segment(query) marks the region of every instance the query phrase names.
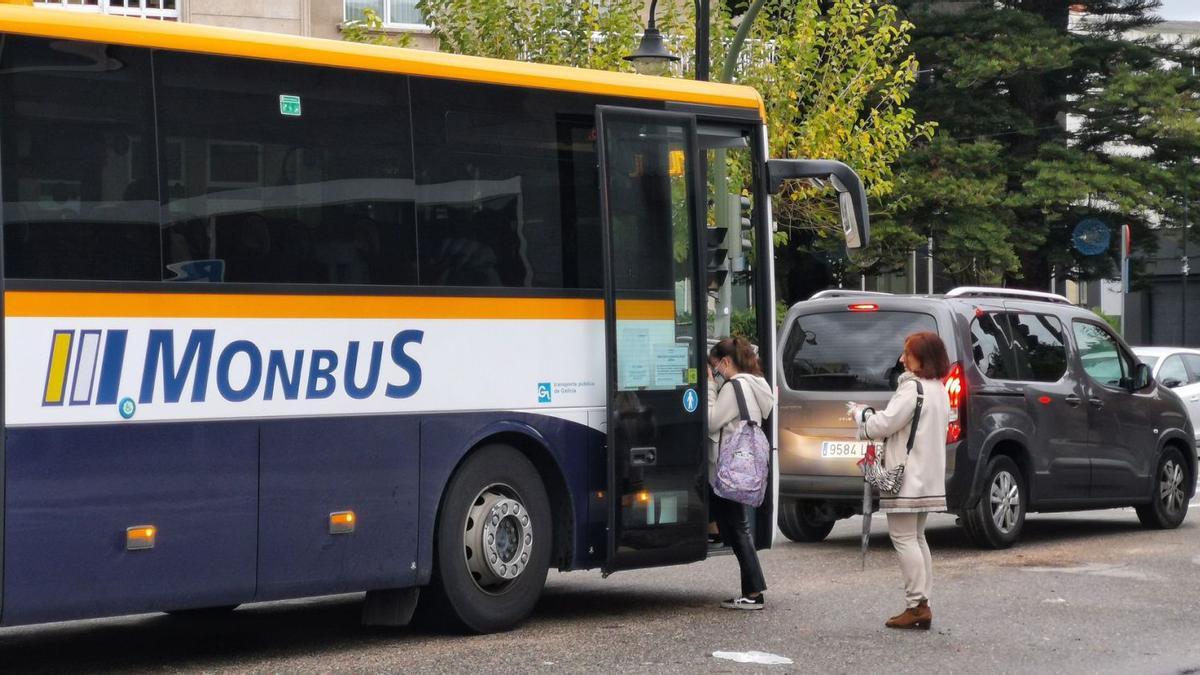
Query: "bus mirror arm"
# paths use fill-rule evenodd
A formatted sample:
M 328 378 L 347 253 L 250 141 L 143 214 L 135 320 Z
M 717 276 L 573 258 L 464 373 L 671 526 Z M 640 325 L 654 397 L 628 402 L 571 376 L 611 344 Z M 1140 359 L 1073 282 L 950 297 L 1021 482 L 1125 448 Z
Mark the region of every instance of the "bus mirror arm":
M 865 189 L 861 180 L 854 170 L 842 162 L 834 160 L 776 160 L 767 160 L 767 177 L 769 190 L 773 195 L 779 192 L 786 179 L 807 179 L 828 180 L 838 192 L 841 222 L 848 249 L 859 249 L 868 245 L 870 232 L 868 208 Z

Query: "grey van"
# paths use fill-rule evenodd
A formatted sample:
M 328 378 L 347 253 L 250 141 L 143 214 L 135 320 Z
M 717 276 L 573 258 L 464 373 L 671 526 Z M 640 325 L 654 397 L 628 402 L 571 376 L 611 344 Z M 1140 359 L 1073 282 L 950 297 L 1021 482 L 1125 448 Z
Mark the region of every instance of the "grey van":
M 836 520 L 861 512 L 863 482 L 856 464 L 865 449 L 846 414 L 846 401 L 885 406 L 903 369 L 898 362 L 906 335 L 921 331 L 938 332 L 948 348 L 953 370 L 946 379 L 952 410 L 947 440 L 947 503 L 973 541 L 983 547 L 1004 548 L 1018 540 L 1026 513 L 1132 506 L 1146 528 L 1175 528 L 1182 522 L 1196 487 L 1197 460 L 1193 430 L 1184 404 L 1174 393 L 1154 381 L 1149 371 L 1102 319 L 1055 294 L 987 288 L 961 288 L 939 296 L 907 296 L 825 290 L 790 309 L 781 328 L 779 368 L 780 530 L 793 541 L 812 542 L 826 538 Z

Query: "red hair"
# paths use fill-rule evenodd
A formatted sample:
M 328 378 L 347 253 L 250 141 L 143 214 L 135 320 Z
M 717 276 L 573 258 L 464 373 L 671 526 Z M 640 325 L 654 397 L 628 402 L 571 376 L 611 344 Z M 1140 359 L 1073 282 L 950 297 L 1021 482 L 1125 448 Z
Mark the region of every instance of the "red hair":
M 914 371 L 917 376 L 923 379 L 944 379 L 950 372 L 949 358 L 943 340 L 934 332 L 919 332 L 911 335 L 906 339 L 904 348 L 905 352 L 919 361 L 920 366 L 918 370 Z

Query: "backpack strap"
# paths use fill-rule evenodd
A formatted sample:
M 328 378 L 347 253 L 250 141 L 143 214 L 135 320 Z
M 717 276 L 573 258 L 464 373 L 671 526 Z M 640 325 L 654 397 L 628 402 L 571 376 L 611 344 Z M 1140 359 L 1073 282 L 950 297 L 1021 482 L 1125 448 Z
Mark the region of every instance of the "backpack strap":
M 923 405 L 923 386 L 919 380 L 914 380 L 917 390 L 917 396 L 909 436 L 907 442 L 906 456 L 910 453 L 913 447 Z
M 734 391 L 738 406 L 740 418 L 743 422 L 753 425 L 755 423 L 750 416 L 746 399 L 739 382 L 735 379 L 730 379 L 731 384 L 734 384 Z

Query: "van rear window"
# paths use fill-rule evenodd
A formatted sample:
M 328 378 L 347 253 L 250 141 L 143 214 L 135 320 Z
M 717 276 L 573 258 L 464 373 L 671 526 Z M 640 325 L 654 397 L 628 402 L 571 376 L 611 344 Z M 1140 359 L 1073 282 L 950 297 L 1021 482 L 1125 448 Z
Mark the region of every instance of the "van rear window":
M 924 331 L 937 332 L 936 321 L 931 315 L 913 312 L 893 311 L 852 312 L 847 311 L 804 315 L 798 317 L 790 332 L 783 351 L 784 378 L 791 389 L 802 391 L 894 391 L 903 368 L 899 362 L 905 338 L 912 333 Z

